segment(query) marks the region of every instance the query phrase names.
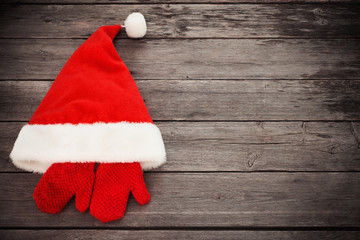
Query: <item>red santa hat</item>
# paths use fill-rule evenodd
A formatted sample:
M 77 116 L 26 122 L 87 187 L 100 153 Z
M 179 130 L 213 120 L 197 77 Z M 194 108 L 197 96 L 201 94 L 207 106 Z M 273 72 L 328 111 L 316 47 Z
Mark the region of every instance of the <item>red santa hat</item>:
M 16 166 L 22 169 L 41 173 L 45 172 L 50 165 L 61 162 L 97 162 L 101 163 L 118 162 L 139 162 L 144 170 L 158 167 L 166 161 L 166 154 L 161 134 L 159 130 L 153 123 L 138 89 L 129 71 L 117 52 L 112 41 L 121 29 L 120 25 L 100 27 L 94 34 L 77 49 L 65 65 L 55 80 L 47 94 L 30 120 L 21 130 L 12 150 L 10 156 Z

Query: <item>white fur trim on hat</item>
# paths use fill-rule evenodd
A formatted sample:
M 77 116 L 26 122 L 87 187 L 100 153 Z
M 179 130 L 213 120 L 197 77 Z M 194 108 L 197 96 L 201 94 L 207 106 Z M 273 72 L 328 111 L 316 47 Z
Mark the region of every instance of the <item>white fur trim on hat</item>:
M 18 167 L 22 169 L 35 172 L 44 173 L 53 163 L 66 162 L 96 162 L 103 163 L 126 162 L 139 162 L 144 170 L 155 168 L 165 163 L 166 159 L 165 149 L 162 137 L 159 129 L 153 123 L 137 123 L 122 122 L 118 123 L 71 124 L 25 125 L 20 132 L 10 156 L 14 164 Z

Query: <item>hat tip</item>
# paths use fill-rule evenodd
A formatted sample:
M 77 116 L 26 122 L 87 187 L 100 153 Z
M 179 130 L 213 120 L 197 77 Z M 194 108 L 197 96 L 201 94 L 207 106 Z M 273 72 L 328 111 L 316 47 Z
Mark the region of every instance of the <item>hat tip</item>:
M 138 12 L 133 12 L 126 18 L 125 23 L 124 22 L 126 32 L 128 37 L 133 38 L 140 38 L 144 37 L 147 31 L 147 27 L 145 19 L 143 15 L 144 14 L 142 14 Z

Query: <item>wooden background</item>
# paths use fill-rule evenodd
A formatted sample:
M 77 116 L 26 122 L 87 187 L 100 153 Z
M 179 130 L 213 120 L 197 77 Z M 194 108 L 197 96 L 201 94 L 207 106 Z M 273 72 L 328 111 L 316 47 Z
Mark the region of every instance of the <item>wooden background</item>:
M 205 0 L 149 1 L 73 0 L 4 0 L 0 6 L 0 239 L 211 239 L 359 239 L 360 220 L 360 5 L 350 0 Z M 41 176 L 25 172 L 14 167 L 8 156 L 19 131 L 31 116 L 51 85 L 53 80 L 72 53 L 101 25 L 121 24 L 128 14 L 134 11 L 142 11 L 148 22 L 148 35 L 142 40 L 127 39 L 123 32 L 114 40 L 115 47 L 133 75 L 153 119 L 162 131 L 168 156 L 167 165 L 145 174 L 145 179 L 152 197 L 150 204 L 140 207 L 131 196 L 125 218 L 104 225 L 88 213 L 82 214 L 75 209 L 73 200 L 59 215 L 48 215 L 39 211 L 32 197 L 33 191 Z

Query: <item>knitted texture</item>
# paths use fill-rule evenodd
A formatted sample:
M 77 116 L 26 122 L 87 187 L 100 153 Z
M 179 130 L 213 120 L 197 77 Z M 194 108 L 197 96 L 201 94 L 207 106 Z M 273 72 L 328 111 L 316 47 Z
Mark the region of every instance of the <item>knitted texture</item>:
M 35 190 L 33 196 L 40 210 L 47 213 L 55 214 L 60 212 L 74 195 L 76 196 L 76 207 L 81 213 L 87 210 L 89 206 L 95 177 L 94 168 L 96 163 L 56 163 L 51 165 L 42 177 Z
M 146 188 L 141 167 L 139 163 L 135 162 L 136 163 L 118 163 L 100 164 L 96 172 L 96 178 L 90 208 L 91 214 L 102 222 L 108 222 L 122 218 L 125 212 L 130 191 L 131 191 L 135 199 L 140 205 L 144 205 L 150 201 L 150 195 Z

